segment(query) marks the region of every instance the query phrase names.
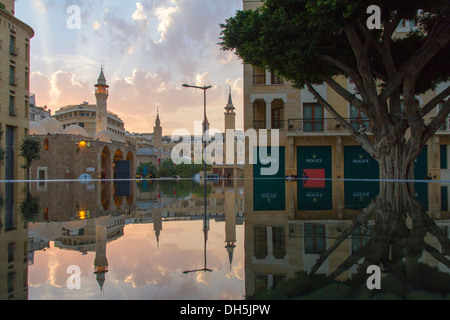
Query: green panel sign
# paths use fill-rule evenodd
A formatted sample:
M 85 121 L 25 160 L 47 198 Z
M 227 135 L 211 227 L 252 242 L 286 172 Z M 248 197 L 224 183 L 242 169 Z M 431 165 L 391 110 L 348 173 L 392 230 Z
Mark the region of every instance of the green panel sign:
M 368 153 L 360 146 L 346 146 L 344 149 L 344 177 L 347 181 L 344 181 L 344 194 L 345 208 L 358 209 L 363 209 L 369 205 L 372 200 L 379 194 L 379 182 L 377 181 L 371 182 L 367 181 L 349 181 L 346 179 L 379 179 L 379 163 Z
M 309 210 L 307 211 L 332 210 L 332 181 L 330 180 L 332 176 L 332 151 L 331 146 L 305 146 L 303 147 L 298 147 L 297 152 L 298 164 L 297 162 L 298 178 L 298 209 L 302 211 Z
M 257 160 L 253 166 L 254 181 L 253 192 L 253 201 L 254 211 L 284 211 L 286 207 L 285 202 L 285 147 L 278 147 L 278 156 L 272 147 L 268 147 L 267 152 L 261 152 L 261 148 L 255 148 L 254 155 L 257 156 Z M 270 169 L 270 167 L 278 169 L 275 175 L 264 175 L 264 171 L 261 169 Z

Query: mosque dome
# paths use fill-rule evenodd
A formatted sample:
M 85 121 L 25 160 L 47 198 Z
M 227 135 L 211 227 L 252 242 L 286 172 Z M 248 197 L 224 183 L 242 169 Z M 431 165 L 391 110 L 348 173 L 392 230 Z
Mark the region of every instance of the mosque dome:
M 148 148 L 143 148 L 139 150 L 138 151 L 136 154 L 138 156 L 153 156 L 155 155 L 154 151 Z
M 47 131 L 43 126 L 36 122 L 32 121 L 29 124 L 29 134 L 32 135 L 47 135 Z
M 64 129 L 63 134 L 72 135 L 80 135 L 84 137 L 88 137 L 88 134 L 85 129 L 81 127 L 78 125 L 71 125 L 67 127 Z
M 115 134 L 108 130 L 104 130 L 99 132 L 95 135 L 95 139 L 96 139 L 102 142 L 110 143 L 113 141 L 119 141 L 119 139 Z
M 62 133 L 63 129 L 62 124 L 57 120 L 53 118 L 48 117 L 40 121 L 39 123 L 48 133 L 53 134 L 58 134 Z

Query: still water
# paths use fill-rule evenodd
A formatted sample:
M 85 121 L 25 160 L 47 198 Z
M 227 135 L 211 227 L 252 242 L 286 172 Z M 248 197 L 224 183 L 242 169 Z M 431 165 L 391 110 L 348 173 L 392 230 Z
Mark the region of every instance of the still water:
M 9 183 L 0 186 L 0 299 L 58 300 L 62 299 L 81 300 L 131 299 L 164 300 L 327 299 L 444 299 L 450 297 L 450 258 L 448 184 L 434 182 L 409 184 L 374 181 L 287 181 L 283 179 L 262 180 L 237 179 L 229 181 L 208 182 L 206 186 L 207 197 L 205 202 L 204 184 L 189 180 L 56 182 Z M 380 272 L 369 273 L 369 266 L 378 266 Z

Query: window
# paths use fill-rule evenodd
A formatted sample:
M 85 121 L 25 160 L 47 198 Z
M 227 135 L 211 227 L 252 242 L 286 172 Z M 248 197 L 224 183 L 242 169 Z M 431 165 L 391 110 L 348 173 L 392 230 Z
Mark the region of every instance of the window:
M 273 106 L 272 113 L 272 129 L 284 129 L 283 110 L 283 104 L 281 101 L 281 105 L 279 104 Z
M 266 74 L 265 70 L 255 67 L 253 69 L 253 84 L 256 85 L 262 85 L 266 84 Z
M 46 138 L 44 141 L 44 150 L 48 151 L 49 149 L 49 140 Z
M 354 129 L 358 131 L 361 127 L 365 127 L 368 131 L 369 127 L 369 122 L 367 116 L 354 106 L 350 106 L 350 123 Z
M 15 97 L 11 95 L 9 97 L 9 114 L 13 116 L 16 115 L 15 104 Z
M 271 71 L 271 84 L 284 84 L 284 80 L 283 78 L 279 76 L 273 71 L 272 73 Z
M 305 254 L 319 254 L 324 252 L 326 248 L 325 226 L 320 224 L 316 224 L 306 223 L 304 226 L 304 240 Z
M 324 132 L 324 111 L 322 105 L 318 104 L 306 103 L 308 104 L 304 104 L 303 110 L 304 126 L 304 132 Z
M 9 243 L 8 246 L 8 263 L 10 263 L 14 261 L 14 252 L 15 247 L 14 243 Z

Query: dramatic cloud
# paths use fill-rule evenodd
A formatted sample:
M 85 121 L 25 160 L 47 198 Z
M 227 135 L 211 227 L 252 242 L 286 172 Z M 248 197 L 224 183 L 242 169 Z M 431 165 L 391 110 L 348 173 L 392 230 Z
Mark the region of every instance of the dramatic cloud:
M 208 118 L 212 126 L 223 130 L 223 109 L 228 99 L 228 93 L 231 85 L 234 103 L 237 109 L 237 127 L 242 127 L 242 65 L 233 53 L 221 51 L 218 44 L 221 31 L 219 25 L 243 6 L 241 0 L 143 0 L 135 2 L 112 0 L 76 0 L 70 1 L 38 0 L 31 6 L 17 2 L 16 15 L 34 28 L 36 35 L 31 41 L 31 92 L 35 93 L 38 105 L 47 105 L 56 110 L 67 104 L 75 104 L 85 101 L 95 103 L 93 90 L 102 64 L 111 89 L 108 104 L 109 110 L 119 115 L 125 121 L 127 130 L 133 132 L 152 132 L 157 108 L 159 108 L 165 135 L 170 135 L 173 130 L 180 127 L 191 129 L 194 122 L 203 120 L 202 93 L 198 90 L 182 88 L 183 83 L 214 86 L 208 92 Z M 69 5 L 78 5 L 81 10 L 81 29 L 69 30 L 66 26 L 67 15 L 66 10 Z

